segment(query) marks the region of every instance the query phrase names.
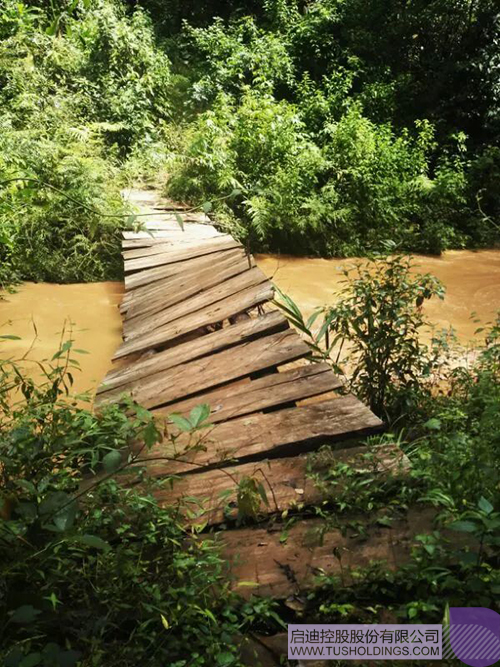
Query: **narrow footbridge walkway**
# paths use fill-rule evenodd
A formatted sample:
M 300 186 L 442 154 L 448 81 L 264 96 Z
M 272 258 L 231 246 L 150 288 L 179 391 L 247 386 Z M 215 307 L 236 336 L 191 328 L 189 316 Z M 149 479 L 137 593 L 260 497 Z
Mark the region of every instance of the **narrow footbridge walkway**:
M 349 536 L 339 529 L 318 540 L 320 519 L 297 522 L 283 537 L 283 525 L 262 524 L 244 528 L 235 526 L 236 496 L 240 480 L 257 480 L 265 491 L 259 513 L 276 516 L 321 502 L 322 496 L 309 473 L 312 466 L 305 453 L 328 443 L 337 443 L 336 460 L 362 465 L 364 448 L 356 440 L 381 429 L 383 423 L 353 396 L 337 393 L 343 384 L 326 363 L 309 363 L 309 348 L 273 303 L 274 287 L 237 240 L 217 230 L 202 213 L 194 213 L 161 199 L 155 191 L 131 191 L 129 197 L 142 213 L 155 213 L 144 218 L 145 231 L 123 233 L 123 253 L 125 269 L 125 293 L 121 307 L 124 341 L 115 354 L 116 368 L 107 375 L 98 391 L 98 402 L 115 400 L 124 392 L 130 393 L 137 402 L 159 415 L 188 414 L 198 404 L 210 405 L 210 426 L 193 447 L 193 438 L 181 433 L 174 445 L 167 439 L 149 452 L 148 473 L 155 476 L 179 475 L 179 481 L 158 493 L 159 501 L 170 504 L 189 498 L 191 519 L 214 527 L 224 522 L 233 529 L 222 532 L 227 557 L 232 564 L 237 581 L 255 582 L 260 592 L 284 598 L 312 584 L 316 572 L 347 573 L 352 566 L 367 565 L 373 557 L 397 564 L 418 526 L 418 521 L 395 521 L 390 530 L 374 524 L 361 536 Z M 377 472 L 383 474 L 403 461 L 400 452 L 389 448 L 376 460 Z M 313 472 L 332 464 L 331 458 L 314 457 Z

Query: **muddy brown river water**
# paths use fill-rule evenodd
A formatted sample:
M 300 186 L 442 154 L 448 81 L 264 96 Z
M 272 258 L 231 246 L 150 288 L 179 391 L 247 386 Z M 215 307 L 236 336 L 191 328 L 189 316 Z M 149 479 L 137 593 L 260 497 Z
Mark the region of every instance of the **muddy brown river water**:
M 28 358 L 40 361 L 51 357 L 58 348 L 62 330 L 71 328 L 75 348 L 85 350 L 89 354 L 73 354 L 81 366 L 81 372 L 74 372 L 74 389 L 76 393 L 95 390 L 111 365 L 111 357 L 121 341 L 122 324 L 118 307 L 123 293 L 123 285 L 119 282 L 94 283 L 66 285 L 23 283 L 14 294 L 4 294 L 0 304 L 0 335 L 9 334 L 20 336 L 20 341 L 0 340 L 0 357 L 21 358 L 34 343 Z M 32 364 L 33 372 L 36 376 L 36 364 Z
M 75 374 L 75 392 L 95 389 L 111 365 L 112 354 L 121 342 L 121 320 L 118 307 L 123 291 L 122 283 L 107 282 L 88 284 L 62 285 L 24 283 L 15 294 L 4 294 L 4 300 L 0 300 L 0 334 L 14 334 L 21 337 L 22 341 L 1 341 L 0 346 L 0 357 L 20 357 L 28 350 L 35 336 L 34 323 L 38 332 L 29 358 L 39 360 L 51 357 L 58 346 L 62 329 L 71 322 L 75 347 L 86 350 L 90 354 L 78 356 L 83 372 Z M 500 306 L 500 250 L 474 252 L 465 251 L 447 252 L 441 257 L 417 257 L 418 270 L 432 273 L 442 280 L 448 290 L 444 301 L 435 300 L 426 305 L 428 318 L 440 327 L 454 326 L 461 343 L 466 344 L 472 341 L 477 324 L 471 321 L 470 315 L 473 310 L 484 323 L 492 320 Z M 350 259 L 331 260 L 262 255 L 256 258 L 261 269 L 308 314 L 316 307 L 332 303 L 343 279 L 340 268 L 353 263 Z
M 470 315 L 474 311 L 482 322 L 491 321 L 500 307 L 500 251 L 496 250 L 475 251 L 448 251 L 440 257 L 419 256 L 415 258 L 416 270 L 422 273 L 431 273 L 440 279 L 446 287 L 445 300 L 431 299 L 425 306 L 428 319 L 439 328 L 447 328 L 453 325 L 460 342 L 465 345 L 472 342 L 478 325 L 471 320 Z M 332 304 L 335 298 L 335 293 L 342 288 L 341 282 L 344 278 L 341 269 L 354 263 L 352 259 L 332 259 L 302 258 L 268 255 L 256 257 L 258 264 L 283 292 L 287 293 L 299 306 L 305 315 L 309 315 L 316 307 Z

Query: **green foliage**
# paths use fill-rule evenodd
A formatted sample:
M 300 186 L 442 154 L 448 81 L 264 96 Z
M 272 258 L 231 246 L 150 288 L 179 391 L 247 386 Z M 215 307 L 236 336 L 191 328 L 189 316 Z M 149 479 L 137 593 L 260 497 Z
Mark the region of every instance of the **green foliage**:
M 305 6 L 295 0 L 233 1 L 220 4 L 148 0 L 128 4 L 119 0 L 54 0 L 50 2 L 6 0 L 0 21 L 0 106 L 3 112 L 0 154 L 0 285 L 24 278 L 69 281 L 119 277 L 118 229 L 124 226 L 124 208 L 117 192 L 124 181 L 152 182 L 169 173 L 168 193 L 197 205 L 210 200 L 221 222 L 255 249 L 328 256 L 357 255 L 380 250 L 390 238 L 409 251 L 439 253 L 448 248 L 491 245 L 499 237 L 499 96 L 496 82 L 498 30 L 493 0 L 481 0 L 467 7 L 461 2 L 419 2 L 402 10 L 397 2 L 317 0 Z M 76 201 L 65 207 L 62 200 L 36 181 L 54 185 Z M 14 177 L 35 178 L 26 186 L 6 187 L 4 181 Z
M 215 7 L 213 20 L 199 7 L 171 8 L 193 23 L 185 25 L 180 37 L 170 36 L 170 52 L 186 83 L 185 101 L 193 110 L 201 108 L 203 114 L 188 124 L 184 148 L 171 166 L 170 193 L 196 202 L 225 195 L 235 182 L 241 183 L 245 197 L 219 209 L 222 220 L 237 221 L 237 229 L 257 249 L 327 255 L 352 255 L 380 249 L 383 240 L 395 240 L 408 250 L 438 253 L 448 248 L 491 244 L 498 235 L 498 189 L 490 179 L 495 177 L 493 138 L 498 136 L 498 103 L 493 73 L 496 61 L 488 49 L 499 36 L 491 0 L 482 0 L 467 11 L 462 3 L 418 3 L 402 11 L 398 3 L 318 0 L 304 8 L 299 2 L 270 1 L 258 8 L 247 2 Z M 271 153 L 286 136 L 286 152 L 277 165 Z M 487 138 L 478 131 L 477 116 L 488 126 Z M 488 211 L 481 211 L 477 197 L 488 200 Z
M 159 125 L 168 115 L 169 60 L 155 47 L 152 27 L 144 12 L 138 10 L 129 18 L 120 3 L 92 2 L 35 7 L 9 0 L 0 26 L 0 106 L 3 111 L 0 144 L 0 284 L 5 285 L 17 279 L 44 280 L 66 282 L 98 280 L 121 277 L 120 230 L 125 227 L 126 210 L 120 196 L 119 160 L 139 143 L 147 147 L 158 137 Z
M 72 344 L 67 340 L 51 360 L 42 365 L 43 380 L 36 384 L 16 362 L 0 362 L 0 396 L 3 411 L 0 425 L 1 499 L 0 516 L 0 561 L 2 637 L 0 656 L 7 666 L 36 665 L 70 667 L 74 665 L 187 665 L 240 665 L 236 635 L 241 637 L 254 622 L 275 624 L 278 619 L 271 604 L 264 600 L 242 602 L 231 590 L 215 540 L 191 533 L 183 523 L 177 507 L 159 508 L 153 494 L 157 485 L 144 479 L 139 487 L 127 488 L 120 484 L 120 475 L 140 472 L 140 454 L 153 446 L 162 436 L 151 414 L 129 401 L 104 407 L 97 415 L 79 406 L 68 395 L 72 381 Z M 190 418 L 200 428 L 207 415 L 206 405 L 194 410 Z
M 247 16 L 226 26 L 220 18 L 215 18 L 212 24 L 205 29 L 186 26 L 184 37 L 189 47 L 191 61 L 197 64 L 197 79 L 192 88 L 192 100 L 201 105 L 212 102 L 219 92 L 238 95 L 247 86 L 254 87 L 265 93 L 293 83 L 293 66 L 282 35 L 260 29 L 252 18 Z
M 425 396 L 429 396 L 433 385 L 446 365 L 445 355 L 449 346 L 449 335 L 440 338 L 433 338 L 431 347 L 421 341 L 423 331 L 430 332 L 430 325 L 425 318 L 422 308 L 424 302 L 433 297 L 444 298 L 444 288 L 435 277 L 412 272 L 413 263 L 411 257 L 397 254 L 377 258 L 364 262 L 360 261 L 343 270 L 345 286 L 340 292 L 334 305 L 317 310 L 306 323 L 298 308 L 289 297 L 282 296 L 277 302 L 294 325 L 304 333 L 315 357 L 330 360 L 336 355 L 335 369 L 348 376 L 350 388 L 380 416 L 390 418 L 411 417 Z M 395 244 L 386 244 L 387 251 L 397 251 Z
M 500 529 L 500 441 L 498 435 L 498 424 L 500 417 L 500 390 L 499 321 L 484 330 L 485 340 L 474 365 L 458 365 L 453 372 L 453 378 L 446 392 L 425 403 L 426 412 L 410 431 L 401 431 L 394 426 L 393 431 L 371 439 L 361 461 L 352 465 L 336 462 L 334 453 L 328 447 L 316 454 L 324 463 L 330 461 L 325 472 L 313 476 L 324 497 L 323 505 L 316 510 L 325 520 L 325 529 L 344 525 L 350 516 L 368 512 L 379 527 L 389 526 L 404 515 L 408 507 L 421 507 L 424 513 L 429 503 L 436 508 L 433 529 L 428 519 L 422 522 L 424 531 L 417 536 L 410 562 L 393 572 L 388 571 L 383 563 L 374 563 L 354 574 L 355 585 L 346 588 L 338 577 L 319 576 L 317 589 L 309 595 L 304 615 L 319 622 L 339 622 L 348 606 L 348 622 L 375 622 L 381 615 L 392 622 L 440 622 L 445 606 L 459 606 L 464 604 L 494 608 L 500 589 Z M 395 445 L 403 449 L 410 463 L 405 471 L 397 465 L 381 474 L 377 461 L 387 460 L 386 449 Z

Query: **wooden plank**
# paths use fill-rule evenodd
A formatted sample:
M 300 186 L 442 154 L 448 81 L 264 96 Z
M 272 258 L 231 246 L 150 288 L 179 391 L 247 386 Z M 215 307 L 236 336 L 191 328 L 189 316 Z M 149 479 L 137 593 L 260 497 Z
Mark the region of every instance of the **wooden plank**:
M 369 454 L 365 446 L 338 450 L 314 457 L 300 456 L 261 461 L 216 469 L 183 476 L 153 493 L 161 506 L 178 506 L 181 513 L 199 523 L 205 522 L 209 525 L 220 523 L 226 519 L 237 519 L 237 497 L 238 485 L 243 478 L 252 478 L 263 485 L 268 503 L 260 502 L 259 514 L 272 514 L 294 509 L 299 505 L 306 506 L 327 502 L 329 498 L 314 480 L 312 474 L 323 474 L 335 464 L 344 463 L 361 473 L 365 471 L 371 475 L 388 476 L 404 476 L 409 468 L 409 462 L 400 448 L 393 445 L 382 445 Z M 340 478 L 334 488 L 338 494 L 345 486 L 345 480 Z M 190 498 L 189 503 L 182 498 Z
M 223 532 L 219 537 L 224 546 L 223 554 L 230 563 L 232 572 L 236 580 L 234 586 L 243 595 L 256 594 L 281 598 L 312 588 L 320 571 L 329 576 L 339 576 L 344 586 L 354 585 L 358 580 L 351 575 L 354 569 L 367 567 L 374 561 L 384 561 L 392 571 L 409 561 L 416 536 L 431 531 L 436 513 L 434 508 L 419 507 L 410 509 L 405 517 L 393 521 L 389 528 L 376 523 L 377 515 L 350 516 L 345 518 L 365 525 L 365 534 L 348 527 L 323 532 L 325 522 L 321 519 L 309 519 L 296 524 L 288 531 L 287 541 L 280 541 L 281 530 L 243 529 Z M 242 581 L 258 583 L 258 588 L 237 586 Z
M 325 363 L 314 363 L 283 372 L 273 373 L 246 383 L 232 383 L 221 388 L 179 402 L 157 410 L 158 413 L 175 412 L 186 414 L 194 407 L 202 403 L 208 404 L 211 409 L 210 422 L 215 423 L 259 411 L 335 390 L 343 386 L 342 380 L 333 373 L 329 365 Z
M 151 256 L 128 260 L 124 262 L 125 272 L 137 271 L 142 269 L 174 263 L 208 254 L 214 253 L 220 250 L 233 248 L 242 246 L 231 237 L 226 235 L 221 237 L 207 240 L 185 248 L 167 251 L 167 249 Z M 159 246 L 153 250 L 159 250 Z
M 214 242 L 215 238 L 201 239 L 186 232 L 179 231 L 177 232 L 172 231 L 170 238 L 165 238 L 158 241 L 147 246 L 143 246 L 122 250 L 122 257 L 126 261 L 143 257 L 148 257 L 160 254 L 177 252 L 181 250 L 203 246 Z M 227 234 L 219 236 L 216 240 L 221 242 L 230 240 L 234 241 L 230 235 Z
M 171 229 L 136 232 L 123 232 L 122 248 L 126 249 L 130 249 L 149 246 L 153 246 L 173 240 L 182 239 L 183 237 L 190 238 L 207 239 L 223 235 L 211 225 L 200 225 L 188 222 L 185 226 L 185 231 L 180 230 L 173 227 Z
M 197 284 L 199 276 L 216 275 L 220 272 L 213 270 L 213 262 L 206 261 L 193 268 L 182 269 L 184 262 L 170 266 L 177 267 L 175 272 L 171 272 L 169 276 L 126 292 L 123 299 L 124 311 L 128 310 L 132 307 L 135 313 L 146 312 L 149 308 L 149 304 L 163 295 L 170 291 L 176 291 L 188 284 Z M 216 265 L 223 270 L 229 266 L 239 263 L 245 262 L 247 268 L 254 266 L 254 261 L 248 262 L 249 258 L 242 249 L 238 248 L 221 253 Z M 212 256 L 202 257 L 206 260 Z
M 154 207 L 154 209 L 158 211 L 158 217 L 154 216 L 148 217 L 144 223 L 144 227 L 149 230 L 162 230 L 170 224 L 176 224 L 179 228 L 178 220 L 174 213 L 162 207 Z M 178 211 L 178 213 L 186 223 L 211 224 L 210 220 L 206 215 L 202 213 L 183 211 Z
M 235 256 L 230 255 L 222 260 L 217 265 L 217 271 L 212 265 L 194 275 L 190 271 L 187 276 L 182 274 L 160 282 L 160 285 L 150 286 L 148 290 L 135 294 L 133 299 L 126 305 L 127 318 L 124 322 L 124 328 L 125 338 L 129 331 L 137 327 L 152 314 L 158 312 L 196 295 L 201 292 L 224 282 L 237 275 L 249 270 L 252 266 L 243 252 L 238 252 Z
M 213 271 L 214 261 L 214 254 L 190 260 L 133 274 L 129 278 L 140 277 L 143 273 L 156 272 L 161 272 L 166 275 L 158 277 L 152 276 L 153 280 L 135 287 L 127 289 L 123 296 L 121 310 L 125 313 L 132 303 L 151 299 L 156 297 L 174 281 L 191 279 L 194 283 L 198 274 L 210 269 Z M 233 262 L 237 259 L 247 259 L 248 266 L 255 266 L 253 259 L 247 256 L 243 249 L 237 248 L 216 253 L 216 262 L 217 266 Z
M 201 328 L 221 322 L 226 319 L 272 299 L 275 291 L 269 281 L 255 286 L 250 287 L 227 298 L 205 307 L 197 312 L 191 314 L 138 339 L 123 343 L 112 358 L 118 359 L 134 353 L 160 347 L 167 343 L 172 344 L 177 338 Z
M 192 296 L 163 309 L 159 312 L 147 313 L 143 317 L 138 317 L 124 323 L 124 339 L 129 340 L 139 339 L 144 335 L 198 311 L 210 305 L 223 300 L 246 289 L 268 282 L 266 275 L 257 267 L 249 268 L 242 260 L 235 266 L 230 267 L 229 271 L 222 272 L 226 275 L 226 280 L 219 284 L 215 282 L 213 272 L 209 280 L 204 283 L 208 286 L 202 291 L 193 295 L 193 283 L 182 291 L 179 289 L 178 296 L 182 296 L 191 292 Z M 204 286 L 202 282 L 200 285 L 203 290 Z M 236 269 L 237 274 L 233 275 Z M 228 276 L 232 272 L 232 277 Z
M 203 391 L 207 389 L 263 369 L 294 360 L 308 354 L 308 347 L 292 328 L 221 351 L 206 357 L 192 361 L 135 381 L 131 388 L 131 396 L 143 406 L 149 408 L 157 407 Z M 116 391 L 105 398 L 116 398 Z
M 126 366 L 109 372 L 98 389 L 98 394 L 118 388 L 123 392 L 132 383 L 151 375 L 207 355 L 254 338 L 267 333 L 275 333 L 289 328 L 288 320 L 278 311 L 272 311 L 257 318 L 240 322 L 155 354 L 146 360 L 142 359 Z
M 180 436 L 174 445 L 168 440 L 156 445 L 142 457 L 147 463 L 148 474 L 160 476 L 198 470 L 205 466 L 221 466 L 225 463 L 237 460 L 243 462 L 250 457 L 286 456 L 291 453 L 304 452 L 319 445 L 367 435 L 381 429 L 383 424 L 369 409 L 353 396 L 346 396 L 305 406 L 299 406 L 265 414 L 255 414 L 218 424 L 201 432 L 197 441 Z
M 122 191 L 122 195 L 125 201 L 128 201 L 136 205 L 140 205 L 155 208 L 161 208 L 166 210 L 189 211 L 193 207 L 173 201 L 160 195 L 159 191 L 154 189 L 148 190 L 133 188 L 127 188 Z
M 209 265 L 215 266 L 225 254 L 235 252 L 235 249 L 226 249 L 215 253 L 185 260 L 172 264 L 144 270 L 137 273 L 125 276 L 125 287 L 128 292 L 155 282 L 162 279 L 188 271 L 195 271 L 199 268 Z

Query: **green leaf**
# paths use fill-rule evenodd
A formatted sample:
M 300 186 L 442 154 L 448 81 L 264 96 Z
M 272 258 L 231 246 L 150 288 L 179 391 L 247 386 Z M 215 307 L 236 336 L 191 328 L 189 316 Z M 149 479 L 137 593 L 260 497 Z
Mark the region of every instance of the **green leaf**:
M 147 425 L 144 430 L 143 434 L 144 440 L 145 445 L 150 449 L 155 443 L 160 441 L 161 437 L 157 428 L 153 420 L 151 420 Z
M 213 205 L 212 207 L 212 202 L 208 201 L 205 201 L 202 206 L 203 211 L 207 214 L 212 211 Z
M 21 337 L 14 335 L 2 335 L 1 334 L 0 339 L 9 340 L 21 340 Z
M 39 511 L 41 515 L 46 515 L 54 513 L 66 504 L 70 502 L 71 498 L 67 493 L 61 491 L 57 491 L 48 493 L 46 497 L 42 501 L 39 506 Z
M 59 511 L 57 513 L 54 518 L 54 524 L 61 532 L 71 528 L 74 523 L 76 517 L 77 511 L 77 505 L 76 501 L 72 501 L 66 505 Z
M 427 421 L 424 425 L 424 429 L 425 428 L 432 431 L 439 431 L 441 428 L 441 422 L 439 419 L 435 418 L 431 418 L 431 419 Z
M 70 649 L 72 650 L 61 651 L 58 658 L 59 662 L 59 667 L 75 667 L 75 666 L 81 658 L 82 656 L 81 652 Z
M 256 582 L 250 581 L 239 581 L 237 585 L 239 587 L 257 587 L 260 585 Z
M 5 658 L 4 667 L 18 667 L 23 657 L 23 654 L 20 648 L 14 647 L 8 654 Z
M 174 211 L 174 215 L 176 219 L 178 224 L 182 231 L 184 231 L 184 222 L 182 216 L 176 211 Z
M 269 504 L 266 491 L 262 483 L 257 484 L 257 491 L 262 499 L 265 505 L 269 507 Z
M 194 407 L 190 412 L 189 421 L 194 428 L 198 427 L 209 417 L 210 413 L 210 408 L 208 404 L 201 404 Z
M 477 531 L 477 525 L 470 521 L 462 520 L 464 521 L 456 521 L 451 523 L 448 527 L 456 531 L 461 532 L 472 533 Z
M 479 509 L 488 515 L 492 513 L 494 509 L 493 505 L 485 498 L 482 496 L 479 501 L 478 504 Z
M 192 430 L 191 422 L 178 413 L 171 413 L 169 416 L 169 420 L 177 426 L 181 431 L 188 432 Z
M 74 540 L 87 546 L 101 550 L 107 550 L 111 548 L 109 543 L 97 536 L 88 534 L 86 534 L 79 536 L 75 537 Z
M 31 605 L 22 605 L 15 610 L 11 617 L 11 622 L 21 624 L 29 624 L 33 622 L 42 612 Z
M 223 652 L 221 653 L 220 653 L 216 656 L 217 664 L 218 665 L 222 667 L 234 664 L 235 662 L 235 656 L 231 653 L 227 652 Z
M 19 663 L 19 667 L 34 667 L 40 663 L 42 659 L 42 654 L 37 652 L 35 653 L 30 653 Z
M 115 451 L 108 452 L 103 458 L 102 462 L 104 469 L 106 473 L 110 474 L 114 472 L 119 468 L 122 463 L 122 456 L 119 451 L 113 450 Z

